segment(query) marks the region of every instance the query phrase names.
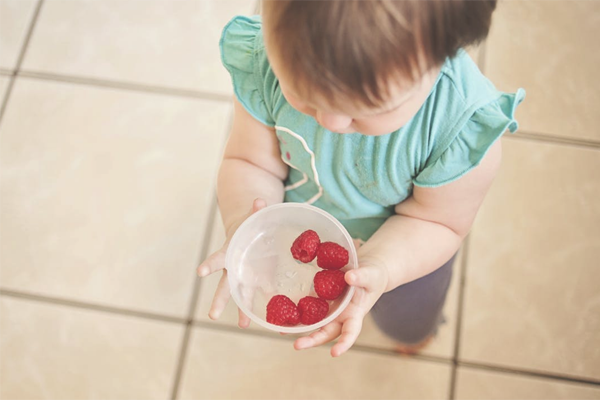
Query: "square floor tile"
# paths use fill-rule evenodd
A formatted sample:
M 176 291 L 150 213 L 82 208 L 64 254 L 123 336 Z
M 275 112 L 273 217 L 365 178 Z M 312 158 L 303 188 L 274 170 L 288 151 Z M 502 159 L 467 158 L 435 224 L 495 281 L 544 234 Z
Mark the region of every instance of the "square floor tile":
M 222 332 L 197 328 L 193 330 L 179 395 L 180 399 L 373 399 L 446 399 L 448 394 L 450 374 L 450 365 L 357 351 L 351 351 L 339 358 L 333 359 L 326 348 L 315 349 L 298 352 L 293 349 L 291 341 L 238 333 Z
M 524 87 L 528 94 L 517 114 L 521 127 L 525 131 L 578 139 L 600 141 L 600 114 L 598 110 L 600 106 L 600 76 L 596 73 L 600 62 L 597 39 L 600 34 L 600 2 L 580 0 L 558 1 L 500 1 L 494 16 L 490 35 L 486 43 L 485 73 L 500 90 L 513 92 L 519 87 Z
M 12 70 L 16 68 L 17 61 L 20 53 L 36 6 L 37 0 L 0 0 L 0 67 L 5 69 Z
M 600 192 L 600 150 L 513 139 L 505 139 L 503 163 L 499 175 L 483 205 L 472 232 L 467 263 L 467 273 L 460 359 L 596 379 L 600 379 L 600 294 L 598 287 L 600 276 L 598 260 L 600 253 Z
M 221 64 L 218 45 L 221 32 L 227 22 L 236 14 L 250 14 L 255 2 L 246 0 L 151 0 L 145 1 L 49 0 L 45 2 L 24 62 L 23 69 L 28 70 L 147 84 L 228 94 L 232 92 L 230 78 Z
M 0 300 L 0 348 L 1 352 L 0 397 L 6 399 L 163 399 L 169 398 L 183 333 L 183 325 L 147 320 L 18 299 L 2 296 Z
M 591 385 L 534 377 L 460 367 L 457 374 L 456 395 L 456 400 L 505 400 L 509 399 L 530 400 L 553 400 L 600 399 L 600 387 Z
M 3 237 L 0 247 L 1 277 L 3 288 L 184 317 L 189 305 L 218 163 L 230 114 L 230 105 L 226 103 L 19 78 L 16 82 L 0 130 L 1 200 L 0 221 Z

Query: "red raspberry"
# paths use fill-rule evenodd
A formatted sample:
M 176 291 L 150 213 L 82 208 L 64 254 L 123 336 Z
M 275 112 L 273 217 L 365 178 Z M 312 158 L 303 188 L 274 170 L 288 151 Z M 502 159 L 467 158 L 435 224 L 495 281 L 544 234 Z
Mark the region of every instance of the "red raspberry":
M 306 296 L 300 300 L 298 304 L 298 308 L 300 313 L 300 322 L 306 325 L 311 325 L 316 323 L 322 320 L 326 317 L 329 310 L 329 304 L 324 300 L 316 297 Z
M 293 243 L 291 248 L 291 252 L 294 258 L 295 259 L 300 261 L 306 263 L 313 261 L 317 254 L 320 244 L 320 239 L 318 235 L 315 231 L 311 230 L 307 230 L 300 235 Z
M 273 296 L 267 305 L 267 314 L 266 318 L 269 323 L 281 326 L 292 326 L 297 325 L 300 321 L 300 316 L 299 309 L 291 299 L 284 295 Z
M 339 269 L 343 267 L 347 264 L 349 260 L 349 256 L 348 252 L 345 248 L 341 246 L 336 243 L 330 242 L 323 242 L 319 247 L 317 254 L 317 264 L 320 268 L 327 269 Z
M 335 300 L 343 293 L 344 289 L 348 286 L 344 278 L 345 273 L 340 270 L 322 270 L 315 275 L 314 280 L 314 287 L 315 291 L 320 298 L 327 300 Z

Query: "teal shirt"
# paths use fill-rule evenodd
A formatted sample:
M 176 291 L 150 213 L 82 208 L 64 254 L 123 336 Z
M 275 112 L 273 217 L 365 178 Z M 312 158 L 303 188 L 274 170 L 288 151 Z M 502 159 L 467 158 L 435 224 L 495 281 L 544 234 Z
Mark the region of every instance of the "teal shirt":
M 233 19 L 224 29 L 220 44 L 223 64 L 231 75 L 236 97 L 251 115 L 265 125 L 275 128 L 280 147 L 282 160 L 290 167 L 285 186 L 285 201 L 307 203 L 328 211 L 342 223 L 353 237 L 366 241 L 394 212 L 394 207 L 411 195 L 414 186 L 435 187 L 449 183 L 461 177 L 478 165 L 494 142 L 508 129 L 514 133 L 518 126 L 514 116 L 515 107 L 523 100 L 525 93 L 521 88 L 515 94 L 499 93 L 488 79 L 484 77 L 466 52 L 461 50 L 456 57 L 446 61 L 427 99 L 415 116 L 400 129 L 383 136 L 366 136 L 358 133 L 338 134 L 321 127 L 314 118 L 296 111 L 285 99 L 267 59 L 263 43 L 261 17 L 239 17 Z

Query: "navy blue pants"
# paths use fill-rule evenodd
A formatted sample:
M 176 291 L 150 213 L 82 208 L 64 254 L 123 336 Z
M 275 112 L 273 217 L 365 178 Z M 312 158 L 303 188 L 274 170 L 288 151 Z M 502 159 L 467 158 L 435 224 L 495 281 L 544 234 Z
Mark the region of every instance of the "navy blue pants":
M 431 334 L 436 332 L 438 326 L 443 319 L 442 312 L 451 278 L 453 266 L 456 254 L 451 259 L 438 269 L 425 276 L 396 288 L 382 295 L 370 312 L 376 324 L 382 332 L 396 341 L 406 344 L 417 344 Z

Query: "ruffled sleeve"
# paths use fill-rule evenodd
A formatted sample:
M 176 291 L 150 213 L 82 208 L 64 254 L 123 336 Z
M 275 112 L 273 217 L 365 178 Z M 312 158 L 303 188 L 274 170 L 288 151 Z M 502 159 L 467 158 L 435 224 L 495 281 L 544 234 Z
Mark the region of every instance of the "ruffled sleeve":
M 413 180 L 414 185 L 424 187 L 436 187 L 444 185 L 460 178 L 477 166 L 485 156 L 494 143 L 498 140 L 507 129 L 513 134 L 518 128 L 518 124 L 514 117 L 516 107 L 524 100 L 525 92 L 522 88 L 512 94 L 503 93 L 494 101 L 475 110 L 462 126 L 455 127 L 454 139 L 449 142 L 446 147 L 435 156 L 429 159 L 422 170 Z
M 220 42 L 220 48 L 222 63 L 231 75 L 234 92 L 238 100 L 255 119 L 268 126 L 275 125 L 270 111 L 265 100 L 264 85 L 257 59 L 257 52 L 265 52 L 262 44 L 261 29 L 262 23 L 259 16 L 249 17 L 237 16 L 226 25 L 223 31 Z

